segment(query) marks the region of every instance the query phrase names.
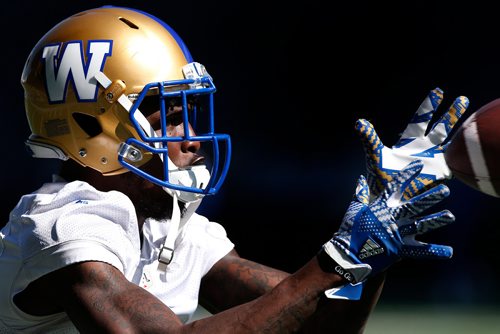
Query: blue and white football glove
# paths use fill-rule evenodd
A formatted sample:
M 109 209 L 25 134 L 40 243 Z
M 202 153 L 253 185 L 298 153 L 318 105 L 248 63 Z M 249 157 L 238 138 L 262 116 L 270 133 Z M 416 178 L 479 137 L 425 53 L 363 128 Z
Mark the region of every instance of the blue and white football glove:
M 429 123 L 443 99 L 443 92 L 437 87 L 428 94 L 409 123 L 396 144 L 390 148 L 384 145 L 378 136 L 372 124 L 364 119 L 359 119 L 356 123 L 356 129 L 361 137 L 366 154 L 367 174 L 368 183 L 372 196 L 378 195 L 397 172 L 403 168 L 411 161 L 418 159 L 422 160 L 424 165 L 423 169 L 419 176 L 414 179 L 411 186 L 406 189 L 404 196 L 408 198 L 444 180 L 451 178 L 451 173 L 444 159 L 444 153 L 449 143 L 444 143 L 456 123 L 464 113 L 470 103 L 464 95 L 457 98 L 447 112 L 435 122 L 426 134 Z
M 354 196 L 340 227 L 331 240 L 324 244 L 323 249 L 336 263 L 335 271 L 341 275 L 352 284 L 362 282 L 369 276 L 383 271 L 396 262 L 404 258 L 425 259 L 446 259 L 451 258 L 453 252 L 452 248 L 448 246 L 424 243 L 416 240 L 415 237 L 430 230 L 446 225 L 454 221 L 454 216 L 447 210 L 421 217 L 417 216 L 449 195 L 449 190 L 446 185 L 440 184 L 414 197 L 407 200 L 403 198 L 403 193 L 419 175 L 423 167 L 422 161 L 416 159 L 392 177 L 381 193 L 370 202 L 370 191 L 364 176 L 360 176 Z

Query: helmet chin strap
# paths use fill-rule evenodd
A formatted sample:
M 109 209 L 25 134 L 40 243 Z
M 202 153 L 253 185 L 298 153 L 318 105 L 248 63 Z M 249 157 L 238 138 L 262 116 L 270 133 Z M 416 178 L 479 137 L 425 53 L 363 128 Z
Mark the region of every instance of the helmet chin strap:
M 182 213 L 179 207 L 177 195 L 173 192 L 172 196 L 173 200 L 173 207 L 170 227 L 167 235 L 161 247 L 158 257 L 158 271 L 166 271 L 168 264 L 170 264 L 173 259 L 175 247 L 175 242 L 181 229 L 200 205 L 202 200 L 202 198 L 192 202 L 185 203 Z
M 173 207 L 170 227 L 167 235 L 158 256 L 158 271 L 166 271 L 168 264 L 173 260 L 176 239 L 180 230 L 199 206 L 203 198 L 202 194 L 191 193 L 183 191 L 179 191 L 166 187 L 162 189 L 172 196 L 173 202 Z M 207 185 L 211 176 L 205 166 L 194 166 L 188 169 L 169 169 L 169 174 L 170 182 L 185 186 L 195 186 L 200 188 Z M 184 208 L 181 215 L 178 200 L 184 202 Z M 169 158 L 169 166 L 176 166 L 171 162 Z
M 192 166 L 188 168 L 179 169 L 168 157 L 169 161 L 168 163 L 169 169 L 169 181 L 174 184 L 189 187 L 203 189 L 208 183 L 210 179 L 210 174 L 208 170 L 204 165 Z M 203 198 L 203 194 L 191 192 L 175 190 L 167 187 L 163 187 L 164 190 L 171 195 L 175 193 L 180 201 L 185 203 L 189 203 L 197 200 Z
M 177 190 L 171 188 L 163 187 L 163 190 L 173 197 L 173 207 L 171 221 L 171 226 L 163 244 L 158 257 L 159 263 L 158 270 L 165 271 L 168 264 L 173 260 L 175 241 L 178 235 L 179 231 L 189 219 L 199 206 L 204 196 L 203 194 Z M 210 174 L 206 167 L 202 165 L 189 167 L 180 169 L 167 156 L 169 171 L 169 181 L 173 184 L 201 189 L 207 186 L 210 179 Z M 136 108 L 135 118 L 148 136 L 152 138 L 157 137 L 156 133 L 140 110 Z M 96 81 L 106 89 L 111 86 L 112 82 L 103 72 L 98 72 L 95 76 Z M 116 100 L 129 113 L 132 107 L 132 102 L 122 92 Z M 181 214 L 178 201 L 185 203 L 184 208 Z M 155 147 L 159 147 L 160 143 L 154 143 Z M 163 155 L 159 156 L 163 163 Z

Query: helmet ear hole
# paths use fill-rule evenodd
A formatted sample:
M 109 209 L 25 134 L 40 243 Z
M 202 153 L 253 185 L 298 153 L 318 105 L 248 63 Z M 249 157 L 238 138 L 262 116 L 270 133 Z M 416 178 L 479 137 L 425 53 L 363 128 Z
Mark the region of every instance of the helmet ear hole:
M 89 137 L 93 137 L 98 135 L 102 132 L 102 128 L 96 118 L 90 115 L 81 113 L 73 113 L 72 116 L 73 117 L 75 121 L 80 127 Z

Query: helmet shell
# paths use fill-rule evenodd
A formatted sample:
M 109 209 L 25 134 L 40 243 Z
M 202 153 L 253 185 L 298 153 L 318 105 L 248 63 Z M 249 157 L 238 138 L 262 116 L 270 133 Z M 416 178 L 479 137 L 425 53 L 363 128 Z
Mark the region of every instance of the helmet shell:
M 146 84 L 154 82 L 184 79 L 182 67 L 192 60 L 188 50 L 182 41 L 172 29 L 160 20 L 146 13 L 132 9 L 106 6 L 81 12 L 62 21 L 45 34 L 32 50 L 26 62 L 21 79 L 24 90 L 26 114 L 32 134 L 29 140 L 61 149 L 70 158 L 85 166 L 93 168 L 106 175 L 118 174 L 129 171 L 118 162 L 118 146 L 130 137 L 139 138 L 126 110 L 118 103 L 106 99 L 105 89 L 94 79 L 95 72 L 100 70 L 114 82 L 120 82 L 124 96 L 138 95 Z M 136 163 L 138 167 L 150 159 L 145 151 L 145 158 Z M 98 47 L 106 47 L 105 51 L 97 52 Z

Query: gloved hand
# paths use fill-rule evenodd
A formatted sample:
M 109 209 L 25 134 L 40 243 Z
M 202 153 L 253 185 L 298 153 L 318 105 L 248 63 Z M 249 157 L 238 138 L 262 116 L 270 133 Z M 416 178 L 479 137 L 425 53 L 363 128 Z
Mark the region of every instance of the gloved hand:
M 441 182 L 452 177 L 451 173 L 444 159 L 444 153 L 450 142 L 444 143 L 456 123 L 465 111 L 469 104 L 468 99 L 463 96 L 457 97 L 447 112 L 434 123 L 426 135 L 426 131 L 433 116 L 443 99 L 443 92 L 437 87 L 429 93 L 420 106 L 398 141 L 392 148 L 385 146 L 378 136 L 372 124 L 363 118 L 358 120 L 355 127 L 361 137 L 366 154 L 367 174 L 368 183 L 372 196 L 378 195 L 395 174 L 414 159 L 421 159 L 425 165 L 421 174 L 414 179 L 412 186 L 406 189 L 404 196 L 407 199 L 424 190 L 430 188 L 433 184 Z
M 415 160 L 393 176 L 379 195 L 369 202 L 370 191 L 364 176 L 359 178 L 355 194 L 339 229 L 330 241 L 324 244 L 323 249 L 336 263 L 335 271 L 341 275 L 348 281 L 353 284 L 364 281 L 368 276 L 381 272 L 394 263 L 404 258 L 427 259 L 446 259 L 452 257 L 452 248 L 448 246 L 428 244 L 415 240 L 415 236 L 448 224 L 454 221 L 454 216 L 446 210 L 418 218 L 419 214 L 436 204 L 449 195 L 449 190 L 446 185 L 440 184 L 408 200 L 404 200 L 402 195 L 406 188 L 417 178 L 423 167 L 422 161 Z

